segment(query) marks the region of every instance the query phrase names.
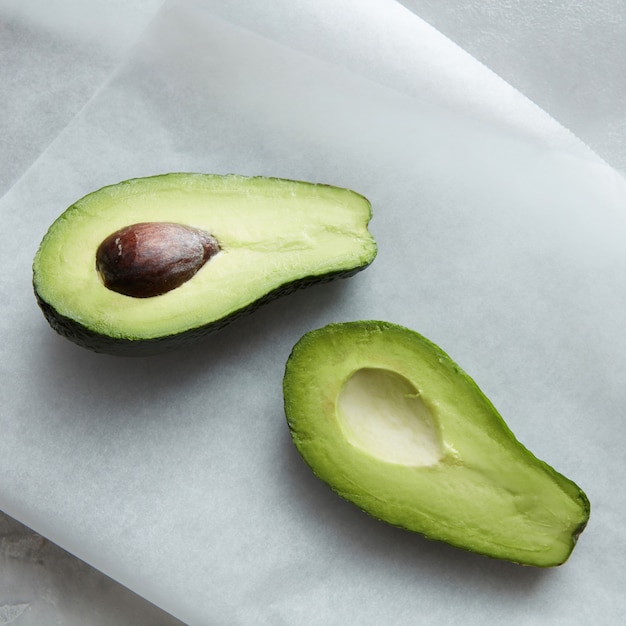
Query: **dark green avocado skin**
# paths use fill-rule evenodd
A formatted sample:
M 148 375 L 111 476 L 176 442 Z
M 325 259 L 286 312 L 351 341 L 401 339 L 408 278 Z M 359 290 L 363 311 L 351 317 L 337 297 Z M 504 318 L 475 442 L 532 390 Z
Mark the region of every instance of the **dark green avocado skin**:
M 34 288 L 36 300 L 50 326 L 59 334 L 80 346 L 94 352 L 118 356 L 144 357 L 184 348 L 223 328 L 241 317 L 251 313 L 261 306 L 283 296 L 288 295 L 300 289 L 342 278 L 348 278 L 363 270 L 372 263 L 349 270 L 329 273 L 322 276 L 310 276 L 282 285 L 249 305 L 225 317 L 205 325 L 176 334 L 147 340 L 137 340 L 117 338 L 97 333 L 69 318 L 58 313 L 54 308 L 41 298 Z

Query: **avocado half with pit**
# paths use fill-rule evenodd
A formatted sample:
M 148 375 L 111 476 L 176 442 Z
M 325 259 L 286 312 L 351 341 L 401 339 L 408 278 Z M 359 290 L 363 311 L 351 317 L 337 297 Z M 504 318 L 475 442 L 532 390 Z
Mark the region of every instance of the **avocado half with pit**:
M 376 244 L 367 227 L 371 217 L 371 204 L 357 192 L 332 186 L 273 178 L 187 173 L 176 173 L 129 180 L 91 193 L 68 208 L 52 225 L 42 241 L 33 263 L 33 283 L 36 297 L 51 327 L 79 345 L 100 352 L 125 355 L 146 355 L 181 346 L 219 328 L 263 303 L 299 288 L 338 277 L 348 277 L 369 265 L 376 256 Z
M 438 347 L 413 330 L 385 322 L 367 321 L 333 324 L 305 335 L 295 346 L 287 362 L 284 380 L 285 413 L 295 446 L 314 473 L 341 496 L 380 520 L 483 555 L 539 567 L 555 566 L 566 562 L 589 518 L 590 506 L 587 497 L 576 484 L 537 458 L 520 444 L 473 380 Z

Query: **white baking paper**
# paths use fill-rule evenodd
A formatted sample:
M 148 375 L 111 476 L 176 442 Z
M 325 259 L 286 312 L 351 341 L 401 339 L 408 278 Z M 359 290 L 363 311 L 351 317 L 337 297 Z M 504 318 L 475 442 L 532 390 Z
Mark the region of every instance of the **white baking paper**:
M 254 28 L 217 3 L 180 0 L 166 4 L 131 57 L 0 203 L 7 238 L 2 248 L 0 474 L 0 505 L 4 510 L 189 624 L 398 624 L 487 623 L 534 624 L 615 622 L 626 607 L 621 576 L 626 555 L 626 499 L 622 490 L 626 343 L 622 322 L 626 301 L 626 185 L 623 179 L 569 133 L 402 7 L 387 0 L 340 4 L 321 0 L 314 20 L 306 3 L 281 3 L 285 33 L 298 26 L 297 39 Z M 414 328 L 440 345 L 474 377 L 524 444 L 584 488 L 592 502 L 592 519 L 570 561 L 558 570 L 542 571 L 494 561 L 431 542 L 369 518 L 316 480 L 292 447 L 282 408 L 281 379 L 291 347 L 303 333 L 332 321 L 385 319 Z M 379 256 L 371 267 L 351 279 L 309 289 L 273 303 L 188 350 L 144 359 L 116 358 L 87 352 L 51 332 L 38 310 L 30 287 L 32 258 L 47 227 L 69 204 L 89 191 L 123 179 L 168 171 L 232 172 L 287 177 L 351 187 L 371 199 Z M 356 15 L 362 21 L 345 50 L 336 24 L 347 26 Z
M 585 142 L 622 173 L 626 173 L 626 77 L 622 66 L 626 55 L 626 14 L 623 0 L 562 1 L 542 0 L 501 0 L 497 3 L 472 0 L 399 0 L 405 5 L 541 107 Z
M 0 4 L 0 135 L 2 142 L 0 149 L 0 197 L 10 188 L 94 95 L 97 90 L 126 56 L 129 48 L 141 35 L 152 14 L 157 10 L 162 0 L 135 0 L 114 4 L 107 0 L 91 0 L 87 3 L 80 0 L 4 0 Z

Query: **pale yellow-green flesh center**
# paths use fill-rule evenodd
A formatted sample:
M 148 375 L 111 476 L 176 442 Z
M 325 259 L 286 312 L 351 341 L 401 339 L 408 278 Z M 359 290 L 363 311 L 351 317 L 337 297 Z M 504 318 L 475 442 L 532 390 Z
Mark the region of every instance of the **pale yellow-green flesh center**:
M 343 432 L 350 443 L 382 461 L 414 467 L 434 465 L 443 457 L 443 450 L 439 431 L 433 417 L 414 387 L 407 379 L 392 371 L 374 368 L 363 368 L 356 371 L 346 382 L 338 398 L 338 415 Z
M 358 194 L 329 187 L 285 181 L 192 175 L 170 175 L 156 178 L 158 185 L 143 178 L 136 182 L 104 189 L 81 200 L 56 221 L 43 241 L 34 263 L 36 289 L 41 297 L 60 313 L 95 331 L 109 336 L 135 339 L 150 338 L 174 334 L 220 319 L 240 310 L 275 289 L 304 277 L 317 276 L 367 264 L 375 255 L 375 244 L 367 229 L 370 213 L 369 203 Z M 104 286 L 95 267 L 95 250 L 106 237 L 122 227 L 145 221 L 177 222 L 207 231 L 218 240 L 222 250 L 183 285 L 163 295 L 140 299 L 115 293 Z

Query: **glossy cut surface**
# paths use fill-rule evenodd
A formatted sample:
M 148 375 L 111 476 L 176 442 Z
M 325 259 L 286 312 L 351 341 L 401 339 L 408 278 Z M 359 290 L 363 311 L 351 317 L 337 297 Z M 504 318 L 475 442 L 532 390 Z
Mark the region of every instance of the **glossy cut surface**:
M 533 455 L 516 438 L 473 380 L 436 345 L 412 330 L 386 322 L 362 321 L 333 324 L 304 335 L 293 349 L 286 366 L 283 385 L 286 417 L 295 446 L 314 473 L 337 493 L 378 519 L 479 554 L 543 568 L 566 562 L 588 520 L 590 507 L 586 496 L 576 484 Z
M 67 209 L 51 226 L 40 245 L 33 264 L 33 282 L 37 300 L 52 327 L 71 340 L 89 349 L 116 354 L 141 355 L 181 346 L 219 328 L 262 303 L 300 287 L 356 273 L 371 263 L 376 255 L 376 244 L 367 227 L 372 214 L 369 201 L 357 193 L 339 187 L 273 178 L 181 173 L 129 180 L 89 194 Z M 113 280 L 122 283 L 120 293 L 106 286 L 96 261 L 97 250 L 105 240 L 110 244 L 103 258 Z M 121 242 L 109 236 L 122 232 L 129 247 L 124 268 L 115 268 L 116 251 Z M 202 256 L 203 236 L 210 235 L 220 249 L 207 261 Z M 134 265 L 134 254 L 158 246 L 159 253 Z M 135 242 L 137 234 L 147 235 L 149 245 L 142 247 Z M 174 288 L 166 289 L 165 279 L 180 274 Z

